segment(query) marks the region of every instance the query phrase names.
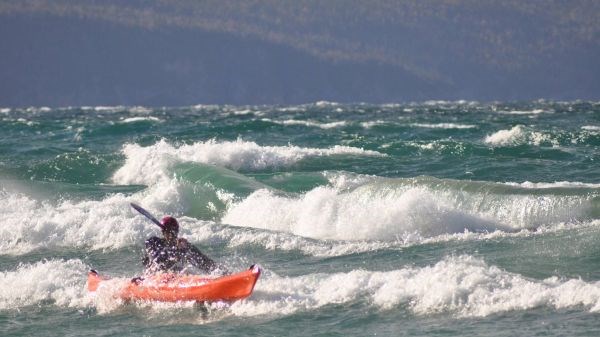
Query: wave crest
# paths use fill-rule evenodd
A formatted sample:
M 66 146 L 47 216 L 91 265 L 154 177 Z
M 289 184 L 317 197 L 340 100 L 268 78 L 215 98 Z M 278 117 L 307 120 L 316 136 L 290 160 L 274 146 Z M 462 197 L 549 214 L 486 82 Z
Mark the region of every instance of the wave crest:
M 127 162 L 113 175 L 113 181 L 118 184 L 153 184 L 165 178 L 170 179 L 170 169 L 174 164 L 182 162 L 193 162 L 216 165 L 236 170 L 262 170 L 270 168 L 288 167 L 308 157 L 321 157 L 341 155 L 374 156 L 386 156 L 378 152 L 352 147 L 337 145 L 326 149 L 310 148 L 304 148 L 290 145 L 286 146 L 261 146 L 256 143 L 241 140 L 218 142 L 214 139 L 204 142 L 198 142 L 188 145 L 174 146 L 162 140 L 151 146 L 143 147 L 137 144 L 126 144 L 122 150 Z
M 85 292 L 85 282 L 86 272 L 90 268 L 78 259 L 64 261 L 60 260 L 41 261 L 34 264 L 21 265 L 13 271 L 0 272 L 0 309 L 14 309 L 37 304 L 46 301 L 50 301 L 59 306 L 80 307 L 86 305 Z
M 495 266 L 490 266 L 480 259 L 467 255 L 455 257 L 447 257 L 433 265 L 422 267 L 409 267 L 388 271 L 353 270 L 348 272 L 329 274 L 312 274 L 295 277 L 266 276 L 258 282 L 252 300 L 235 303 L 231 308 L 234 314 L 241 316 L 272 315 L 274 311 L 280 315 L 289 315 L 302 310 L 314 310 L 327 305 L 353 302 L 367 297 L 371 305 L 382 310 L 396 310 L 402 306 L 419 315 L 437 314 L 449 312 L 464 317 L 486 317 L 498 313 L 544 307 L 562 309 L 577 306 L 584 306 L 593 312 L 600 311 L 600 282 L 590 283 L 576 279 L 562 280 L 555 277 L 542 280 L 529 279 L 521 275 L 505 271 Z
M 338 177 L 332 178 L 332 186 L 320 186 L 300 195 L 287 195 L 264 189 L 254 192 L 244 199 L 231 205 L 222 219 L 224 223 L 241 226 L 279 231 L 317 239 L 405 241 L 411 238 L 429 238 L 441 235 L 467 232 L 493 232 L 498 230 L 510 232 L 567 222 L 588 219 L 594 210 L 594 193 L 568 189 L 559 191 L 516 187 L 500 184 L 476 182 L 464 182 L 423 177 L 413 179 L 359 178 L 342 178 Z

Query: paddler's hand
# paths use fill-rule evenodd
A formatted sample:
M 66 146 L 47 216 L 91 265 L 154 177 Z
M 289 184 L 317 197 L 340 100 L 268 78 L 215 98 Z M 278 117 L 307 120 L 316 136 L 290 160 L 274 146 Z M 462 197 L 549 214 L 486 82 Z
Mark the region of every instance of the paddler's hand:
M 131 279 L 131 283 L 139 284 L 144 281 L 144 278 L 142 277 L 135 277 Z

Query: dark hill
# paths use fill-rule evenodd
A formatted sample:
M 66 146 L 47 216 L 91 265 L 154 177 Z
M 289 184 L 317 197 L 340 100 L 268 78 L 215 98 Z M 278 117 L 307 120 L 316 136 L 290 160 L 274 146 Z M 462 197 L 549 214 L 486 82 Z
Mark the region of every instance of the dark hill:
M 432 99 L 504 100 L 553 99 L 600 99 L 600 3 L 586 0 L 502 1 L 449 0 L 373 1 L 334 0 L 326 1 L 229 1 L 158 0 L 106 1 L 45 0 L 5 1 L 0 1 L 0 106 L 49 105 L 184 105 L 202 103 L 255 104 L 292 104 L 323 100 L 346 102 L 390 102 Z

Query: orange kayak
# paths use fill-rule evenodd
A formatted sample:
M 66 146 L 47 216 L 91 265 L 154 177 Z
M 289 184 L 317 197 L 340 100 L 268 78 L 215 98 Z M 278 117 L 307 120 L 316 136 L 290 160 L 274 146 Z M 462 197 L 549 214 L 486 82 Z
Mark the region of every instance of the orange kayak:
M 127 282 L 119 292 L 118 297 L 127 300 L 145 300 L 171 302 L 184 301 L 233 301 L 242 299 L 250 296 L 261 272 L 260 268 L 254 265 L 247 270 L 238 273 L 215 278 L 199 275 L 159 274 L 144 278 L 137 278 Z M 92 270 L 88 273 L 87 288 L 89 292 L 95 292 L 107 278 L 100 276 L 96 271 Z

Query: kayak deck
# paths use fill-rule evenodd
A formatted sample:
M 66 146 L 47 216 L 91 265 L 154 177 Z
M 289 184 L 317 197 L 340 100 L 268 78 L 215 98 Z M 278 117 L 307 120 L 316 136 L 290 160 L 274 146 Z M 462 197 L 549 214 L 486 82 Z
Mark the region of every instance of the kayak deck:
M 198 275 L 159 274 L 144 278 L 136 278 L 126 282 L 118 293 L 117 297 L 127 300 L 144 300 L 170 302 L 185 301 L 233 301 L 242 299 L 250 296 L 261 273 L 260 267 L 253 265 L 248 270 L 233 274 L 214 278 Z M 92 269 L 88 274 L 87 287 L 89 292 L 94 292 L 101 286 L 103 282 L 109 279 L 100 275 Z

